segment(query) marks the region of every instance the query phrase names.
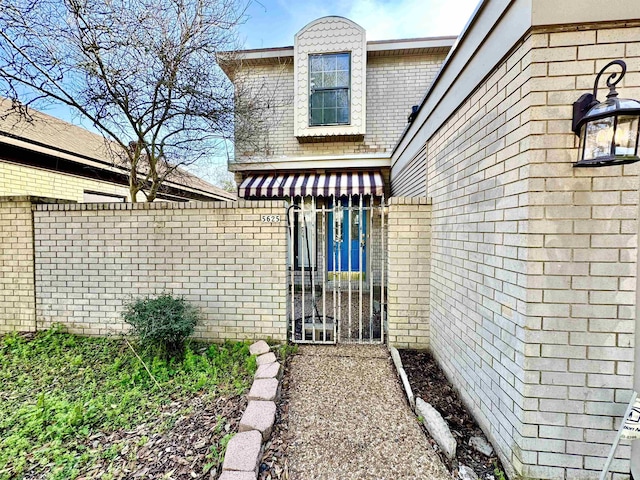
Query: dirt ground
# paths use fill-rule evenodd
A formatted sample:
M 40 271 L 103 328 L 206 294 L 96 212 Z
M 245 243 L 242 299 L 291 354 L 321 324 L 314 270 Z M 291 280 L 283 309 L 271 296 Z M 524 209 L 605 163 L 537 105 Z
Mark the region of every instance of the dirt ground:
M 495 465 L 502 467 L 496 456 L 488 457 L 478 452 L 469 445 L 470 437 L 484 435 L 474 419 L 469 413 L 442 371 L 429 353 L 421 351 L 401 350 L 400 355 L 414 394 L 430 404 L 439 411 L 448 424 L 457 442 L 457 462 L 472 468 L 481 479 L 494 480 L 494 471 Z M 457 464 L 449 465 L 453 470 L 457 469 Z

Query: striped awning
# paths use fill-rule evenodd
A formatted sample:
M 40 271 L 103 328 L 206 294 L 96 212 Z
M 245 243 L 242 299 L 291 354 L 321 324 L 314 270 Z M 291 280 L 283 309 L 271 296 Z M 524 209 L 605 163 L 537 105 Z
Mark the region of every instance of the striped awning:
M 276 198 L 280 197 L 311 196 L 347 196 L 355 194 L 382 196 L 384 187 L 381 173 L 367 171 L 363 172 L 311 173 L 271 173 L 250 175 L 246 177 L 239 187 L 239 198 L 264 197 Z

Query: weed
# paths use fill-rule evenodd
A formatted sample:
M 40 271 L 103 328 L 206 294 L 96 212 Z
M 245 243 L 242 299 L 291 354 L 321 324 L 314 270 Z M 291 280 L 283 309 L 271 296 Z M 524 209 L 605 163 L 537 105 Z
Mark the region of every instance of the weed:
M 122 340 L 80 337 L 64 333 L 60 326 L 28 338 L 17 334 L 8 334 L 0 338 L 0 480 L 6 480 L 25 476 L 52 479 L 75 479 L 100 457 L 109 458 L 118 454 L 117 445 L 104 451 L 90 446 L 89 437 L 98 432 L 107 434 L 120 429 L 129 429 L 158 417 L 162 405 L 197 394 L 212 398 L 244 391 L 249 385 L 256 366 L 246 343 L 227 343 L 220 345 L 197 346 L 197 353 L 188 343 L 182 359 L 165 359 L 142 354 L 141 358 L 159 384 L 159 388 L 141 363 Z M 164 426 L 168 428 L 176 418 L 170 418 Z M 149 441 L 141 438 L 141 446 Z
M 203 467 L 203 474 L 208 473 L 212 468 L 220 466 L 223 462 L 226 450 L 229 442 L 234 435 L 234 433 L 227 433 L 215 444 L 211 446 L 206 456 L 208 461 Z M 224 423 L 224 418 L 218 420 L 218 424 L 216 428 L 216 433 L 219 433 Z
M 294 344 L 285 343 L 281 343 L 268 338 L 266 342 L 270 345 L 271 349 L 276 355 L 279 361 L 284 364 L 284 363 L 289 356 L 297 353 L 298 349 L 298 345 Z
M 494 461 L 493 465 L 494 467 L 494 476 L 496 480 L 507 480 L 506 476 L 504 472 L 499 465 L 497 461 Z

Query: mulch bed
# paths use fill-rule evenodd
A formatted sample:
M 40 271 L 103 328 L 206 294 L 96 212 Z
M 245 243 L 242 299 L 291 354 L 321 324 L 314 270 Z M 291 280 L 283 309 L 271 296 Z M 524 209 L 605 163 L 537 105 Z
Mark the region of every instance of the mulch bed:
M 97 462 L 89 471 L 80 476 L 79 480 L 97 479 L 107 477 L 117 479 L 163 479 L 170 478 L 174 480 L 213 479 L 217 478 L 221 472 L 221 464 L 223 457 L 219 457 L 212 451 L 211 446 L 217 446 L 219 450 L 221 439 L 230 432 L 237 432 L 240 418 L 247 405 L 246 395 L 222 397 L 209 401 L 204 400 L 201 396 L 167 405 L 162 413 L 156 421 L 142 425 L 131 431 L 121 431 L 110 434 L 96 434 L 89 438 L 87 448 L 99 448 L 104 451 L 115 450 L 114 456 Z
M 400 355 L 415 397 L 419 397 L 436 408 L 447 422 L 457 442 L 457 459 L 452 463 L 441 453 L 444 462 L 456 473 L 459 464 L 465 465 L 472 468 L 481 479 L 493 480 L 495 465 L 502 469 L 499 459 L 495 456 L 488 457 L 476 451 L 469 443 L 470 438 L 476 436 L 484 437 L 483 433 L 460 399 L 433 357 L 428 353 L 423 351 L 401 350 Z

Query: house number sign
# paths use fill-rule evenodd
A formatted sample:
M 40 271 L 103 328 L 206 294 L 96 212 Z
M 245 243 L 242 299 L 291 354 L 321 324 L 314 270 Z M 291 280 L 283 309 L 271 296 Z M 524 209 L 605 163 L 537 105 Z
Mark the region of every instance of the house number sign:
M 279 215 L 262 215 L 261 218 L 262 223 L 279 223 L 281 220 L 281 216 Z

